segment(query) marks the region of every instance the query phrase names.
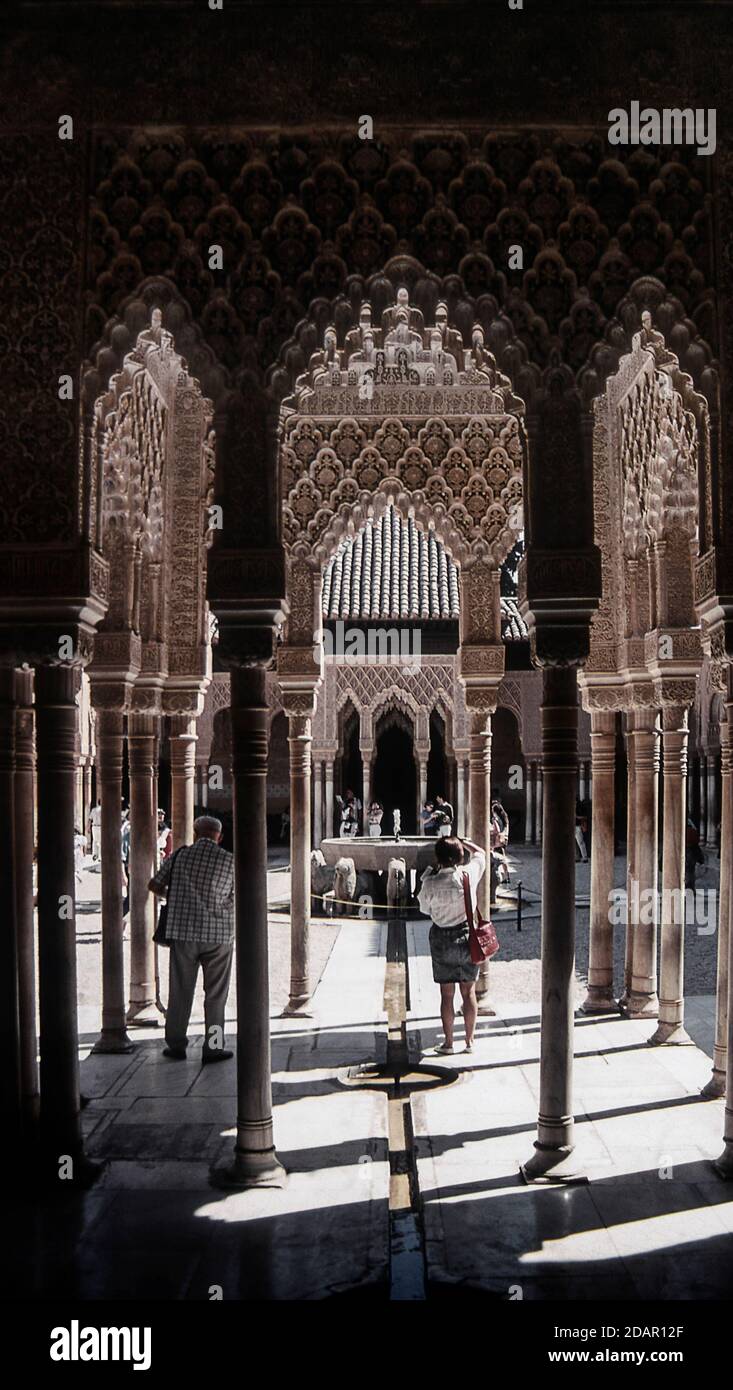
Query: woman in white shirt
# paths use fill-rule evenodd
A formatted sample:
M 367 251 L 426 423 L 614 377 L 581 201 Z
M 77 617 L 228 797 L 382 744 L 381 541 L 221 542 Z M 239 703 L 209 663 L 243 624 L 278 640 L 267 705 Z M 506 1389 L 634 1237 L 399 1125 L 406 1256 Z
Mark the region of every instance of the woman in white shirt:
M 472 906 L 475 912 L 477 887 L 486 869 L 486 854 L 475 842 L 446 836 L 435 841 L 436 866 L 425 870 L 417 898 L 421 911 L 431 917 L 430 944 L 434 980 L 441 988 L 441 1018 L 446 1040 L 435 1049 L 437 1053 L 453 1053 L 455 984 L 459 986 L 462 998 L 466 1038 L 465 1052 L 472 1052 L 477 1010 L 475 987 L 480 968 L 471 961 L 462 874 L 468 875 Z M 469 853 L 468 863 L 464 863 L 464 847 Z

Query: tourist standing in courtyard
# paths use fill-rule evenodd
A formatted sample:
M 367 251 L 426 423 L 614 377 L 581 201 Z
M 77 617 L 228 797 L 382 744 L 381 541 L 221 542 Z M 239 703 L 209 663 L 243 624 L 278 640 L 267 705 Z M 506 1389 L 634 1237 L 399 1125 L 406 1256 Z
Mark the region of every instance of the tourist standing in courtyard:
M 435 848 L 436 866 L 427 869 L 423 875 L 418 895 L 420 910 L 432 919 L 429 937 L 434 979 L 441 989 L 441 1017 L 445 1041 L 435 1049 L 438 1054 L 454 1053 L 455 987 L 458 983 L 462 999 L 466 1042 L 464 1052 L 472 1052 L 477 1010 L 475 987 L 480 968 L 471 959 L 463 875 L 468 877 L 472 905 L 475 913 L 477 888 L 486 868 L 486 852 L 473 842 L 452 837 L 438 837 Z M 464 864 L 464 850 L 469 852 L 468 862 Z
M 452 804 L 441 795 L 439 793 L 436 797 L 436 816 L 438 819 L 438 825 L 437 832 L 439 836 L 450 836 L 453 830 L 454 810 Z
M 220 846 L 223 830 L 222 823 L 214 817 L 201 816 L 194 823 L 194 844 L 182 847 L 164 861 L 148 885 L 151 891 L 168 899 L 165 926 L 166 944 L 170 946 L 169 998 L 166 1019 L 164 1056 L 173 1060 L 186 1060 L 187 1033 L 199 966 L 203 970 L 205 1031 L 201 1060 L 203 1064 L 223 1061 L 234 1055 L 224 1047 L 225 1010 L 231 972 L 234 936 L 234 897 L 233 856 Z
M 368 835 L 373 838 L 381 836 L 381 826 L 384 812 L 381 803 L 375 800 L 371 803 L 368 814 Z
M 92 858 L 95 863 L 101 860 L 101 828 L 102 812 L 101 803 L 98 799 L 90 813 L 89 820 L 91 833 L 92 849 Z

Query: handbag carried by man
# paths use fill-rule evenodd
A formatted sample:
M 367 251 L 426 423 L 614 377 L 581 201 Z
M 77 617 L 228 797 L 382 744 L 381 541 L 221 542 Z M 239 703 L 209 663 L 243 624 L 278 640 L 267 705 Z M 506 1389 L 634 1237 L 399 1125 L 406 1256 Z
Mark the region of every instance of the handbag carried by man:
M 462 878 L 464 897 L 469 934 L 469 947 L 472 962 L 477 965 L 493 957 L 500 950 L 500 944 L 492 922 L 483 918 L 477 905 L 475 916 L 472 903 L 469 876 L 464 871 Z
M 166 900 L 160 904 L 158 911 L 158 918 L 156 928 L 153 934 L 153 942 L 157 945 L 169 947 L 171 943 L 167 938 L 166 929 L 168 906 L 171 897 L 173 884 L 173 877 L 175 869 L 175 860 L 180 852 L 181 846 L 171 855 L 171 871 Z

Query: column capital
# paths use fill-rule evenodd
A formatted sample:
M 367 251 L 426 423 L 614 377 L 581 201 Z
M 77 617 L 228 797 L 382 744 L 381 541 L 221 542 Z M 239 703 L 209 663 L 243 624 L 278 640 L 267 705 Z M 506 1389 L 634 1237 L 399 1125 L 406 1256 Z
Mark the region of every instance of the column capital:
M 614 710 L 606 709 L 591 708 L 590 712 L 591 716 L 591 746 L 593 750 L 593 734 L 599 735 L 615 736 L 616 720 Z

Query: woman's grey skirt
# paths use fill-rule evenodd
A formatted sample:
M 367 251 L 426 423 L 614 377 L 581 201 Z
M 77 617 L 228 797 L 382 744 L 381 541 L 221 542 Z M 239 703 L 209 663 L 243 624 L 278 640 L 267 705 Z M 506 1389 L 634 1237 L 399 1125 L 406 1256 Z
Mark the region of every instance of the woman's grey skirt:
M 472 962 L 470 954 L 468 925 L 464 923 L 452 928 L 439 927 L 432 923 L 429 938 L 432 961 L 434 982 L 439 983 L 471 983 L 478 979 L 479 967 Z

